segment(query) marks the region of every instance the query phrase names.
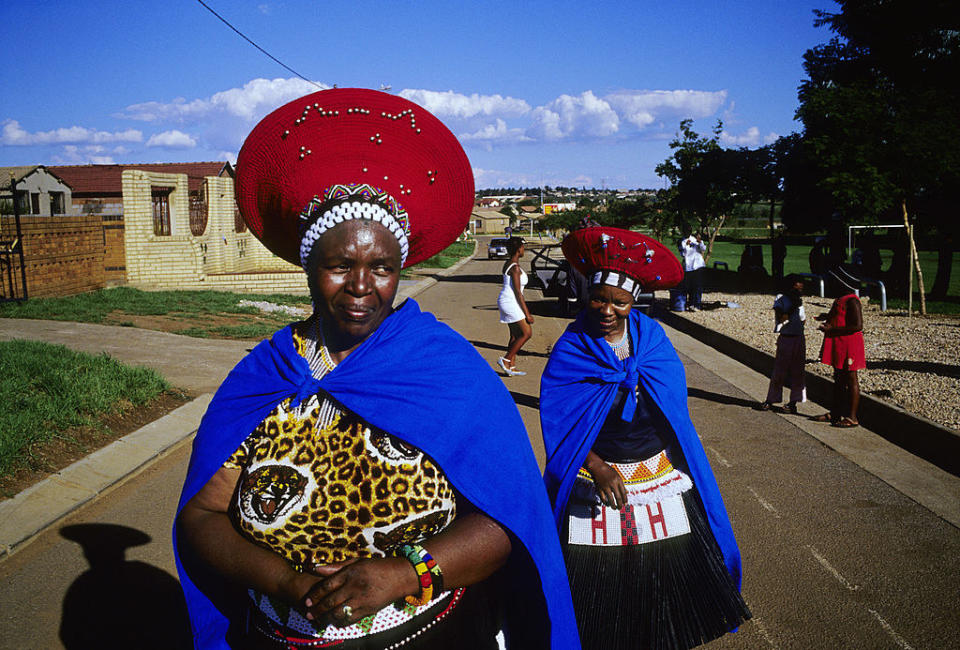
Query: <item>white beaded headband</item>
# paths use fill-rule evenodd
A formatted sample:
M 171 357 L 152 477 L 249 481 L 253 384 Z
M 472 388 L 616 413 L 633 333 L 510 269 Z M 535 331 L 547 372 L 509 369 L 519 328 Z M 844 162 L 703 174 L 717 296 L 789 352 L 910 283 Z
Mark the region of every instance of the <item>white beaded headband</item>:
M 589 285 L 592 287 L 599 284 L 607 285 L 620 288 L 632 294 L 635 300 L 639 298 L 640 294 L 643 292 L 641 284 L 627 275 L 621 272 L 606 270 L 597 270 L 590 278 Z
M 353 219 L 364 219 L 381 223 L 396 237 L 401 249 L 401 267 L 405 264 L 409 250 L 409 221 L 407 213 L 392 197 L 379 189 L 365 184 L 345 184 L 330 187 L 320 196 L 314 197 L 301 213 L 301 234 L 300 256 L 301 266 L 306 269 L 310 253 L 314 245 L 321 235 L 338 224 Z

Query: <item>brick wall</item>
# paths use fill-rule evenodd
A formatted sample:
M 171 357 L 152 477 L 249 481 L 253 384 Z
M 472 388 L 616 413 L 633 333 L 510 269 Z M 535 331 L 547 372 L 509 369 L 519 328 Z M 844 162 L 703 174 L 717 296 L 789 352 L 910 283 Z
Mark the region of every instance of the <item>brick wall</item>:
M 69 295 L 95 290 L 104 285 L 104 234 L 100 214 L 68 217 L 21 217 L 21 231 L 23 239 L 28 294 L 30 298 Z M 10 240 L 15 236 L 16 228 L 14 218 L 5 216 L 1 219 L 4 237 L 12 233 Z M 15 284 L 19 287 L 21 282 L 15 277 Z

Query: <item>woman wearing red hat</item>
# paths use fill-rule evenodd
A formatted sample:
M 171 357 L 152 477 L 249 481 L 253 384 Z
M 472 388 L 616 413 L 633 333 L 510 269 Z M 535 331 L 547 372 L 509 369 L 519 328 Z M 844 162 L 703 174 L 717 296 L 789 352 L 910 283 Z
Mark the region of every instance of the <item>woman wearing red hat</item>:
M 638 294 L 676 286 L 684 275 L 675 257 L 657 241 L 640 234 L 614 228 L 594 227 L 572 232 L 562 243 L 565 258 L 589 279 L 589 303 L 554 346 L 541 382 L 540 414 L 547 455 L 545 478 L 561 537 L 583 648 L 690 648 L 734 630 L 750 613 L 739 593 L 740 556 L 713 473 L 689 417 L 685 376 L 682 364 L 660 325 L 631 307 Z
M 453 135 L 431 114 L 402 98 L 364 89 L 319 91 L 276 110 L 255 128 L 240 151 L 237 167 L 237 203 L 249 227 L 272 252 L 305 268 L 315 311 L 308 320 L 288 326 L 257 346 L 230 374 L 214 398 L 198 430 L 174 530 L 177 562 L 198 648 L 496 648 L 499 634 L 509 647 L 578 648 L 561 552 L 553 534 L 549 505 L 525 431 L 509 393 L 468 342 L 409 300 L 394 308 L 400 270 L 445 248 L 466 227 L 472 205 L 473 185 L 469 163 Z

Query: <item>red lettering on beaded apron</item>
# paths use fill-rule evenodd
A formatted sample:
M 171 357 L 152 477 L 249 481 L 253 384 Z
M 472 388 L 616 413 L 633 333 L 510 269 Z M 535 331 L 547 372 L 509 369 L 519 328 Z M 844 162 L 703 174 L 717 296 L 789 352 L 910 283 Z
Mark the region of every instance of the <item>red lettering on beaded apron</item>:
M 606 520 L 606 508 L 601 507 L 599 510 L 599 516 L 592 520 L 592 526 L 593 544 L 606 545 L 607 543 Z M 602 535 L 602 541 L 597 541 L 597 533 L 599 530 Z
M 621 545 L 634 545 L 640 543 L 640 537 L 637 528 L 635 516 L 634 507 L 630 505 L 625 505 L 620 511 L 620 519 Z
M 650 529 L 654 540 L 657 540 L 656 525 L 659 524 L 662 529 L 662 536 L 666 537 L 670 536 L 667 530 L 666 522 L 661 503 L 659 502 L 654 504 L 657 510 L 657 514 L 655 516 L 651 508 L 651 504 L 647 504 L 646 507 L 650 524 Z

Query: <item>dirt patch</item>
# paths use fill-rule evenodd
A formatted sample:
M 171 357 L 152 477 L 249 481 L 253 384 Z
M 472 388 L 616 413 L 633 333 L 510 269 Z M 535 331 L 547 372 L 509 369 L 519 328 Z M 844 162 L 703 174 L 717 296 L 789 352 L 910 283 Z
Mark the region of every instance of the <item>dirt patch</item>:
M 31 449 L 31 467 L 21 468 L 9 475 L 0 477 L 0 500 L 9 498 L 93 452 L 163 416 L 193 399 L 195 395 L 182 391 L 173 390 L 163 393 L 147 405 L 140 407 L 129 406 L 121 411 L 97 418 L 99 427 L 83 427 L 70 430 L 62 436 L 35 446 Z
M 271 314 L 188 314 L 138 315 L 115 311 L 104 318 L 102 324 L 155 330 L 171 333 L 189 333 L 194 336 L 200 333 L 205 338 L 250 340 L 263 338 L 262 334 L 258 333 L 251 336 L 236 335 L 235 330 L 233 335 L 225 335 L 217 328 L 257 327 L 261 331 L 280 329 L 298 318 Z

